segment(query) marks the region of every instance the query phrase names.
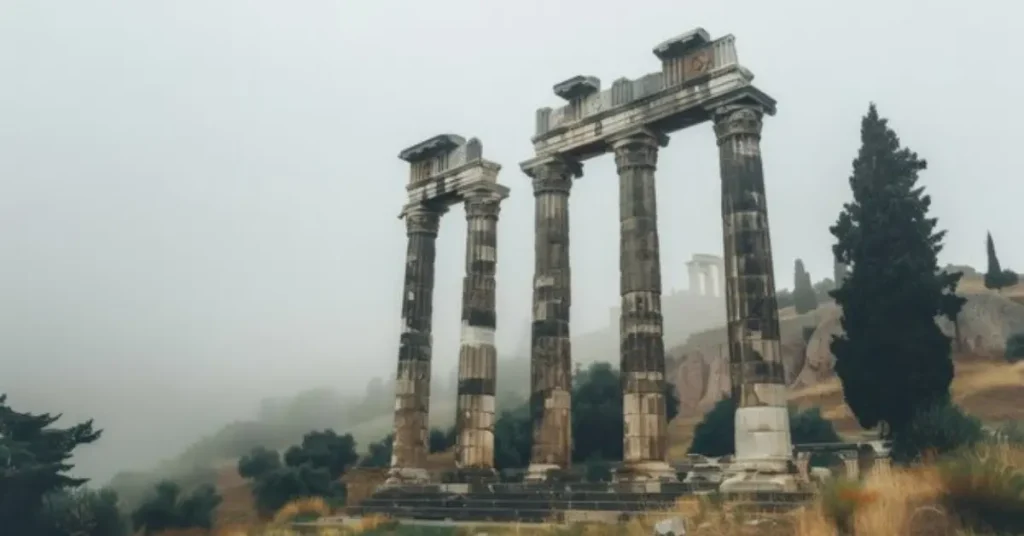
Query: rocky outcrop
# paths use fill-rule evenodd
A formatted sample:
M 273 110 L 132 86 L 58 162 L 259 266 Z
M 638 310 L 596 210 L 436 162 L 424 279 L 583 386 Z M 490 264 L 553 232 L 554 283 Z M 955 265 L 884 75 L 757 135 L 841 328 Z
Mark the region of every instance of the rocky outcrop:
M 730 387 L 725 331 L 724 327 L 692 334 L 685 344 L 670 351 L 669 376 L 679 390 L 681 416 L 689 416 L 705 412 L 716 402 L 729 393 Z M 833 336 L 841 333 L 840 309 L 831 303 L 826 303 L 806 315 L 782 314 L 780 321 L 783 358 L 787 381 L 792 388 L 808 387 L 834 376 L 834 359 L 829 348 Z M 960 350 L 978 354 L 1000 354 L 1004 351 L 1006 338 L 1013 333 L 1024 333 L 1024 305 L 994 292 L 965 295 L 967 299 L 956 324 L 945 319 L 937 319 L 939 326 L 948 336 L 957 337 Z

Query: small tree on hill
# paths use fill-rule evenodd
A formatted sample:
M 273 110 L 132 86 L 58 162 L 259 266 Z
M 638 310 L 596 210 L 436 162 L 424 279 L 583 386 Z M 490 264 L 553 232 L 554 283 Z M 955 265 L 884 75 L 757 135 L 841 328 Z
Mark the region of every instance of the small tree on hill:
M 901 148 L 898 137 L 872 103 L 861 124 L 861 146 L 849 180 L 854 200 L 845 204 L 836 223 L 829 229 L 838 241 L 832 248 L 836 259 L 851 268 L 848 275 L 831 295 L 842 309 L 841 323 L 844 334 L 834 337 L 830 348 L 836 359 L 835 369 L 842 383 L 846 402 L 863 428 L 872 429 L 884 421 L 894 436 L 908 428 L 914 416 L 927 408 L 947 403 L 953 374 L 950 338 L 944 335 L 934 320 L 939 315 L 954 321 L 965 300 L 953 294 L 962 274 L 939 271 L 937 259 L 945 233 L 936 229 L 937 220 L 928 216 L 931 199 L 917 183 L 919 172 L 927 168 L 926 162 L 909 149 Z
M 255 479 L 260 477 L 281 467 L 281 458 L 277 451 L 261 447 L 256 447 L 248 454 L 239 459 L 237 467 L 240 476 L 244 478 Z
M 345 497 L 345 487 L 339 480 L 346 470 L 358 461 L 359 457 L 353 437 L 349 434 L 339 435 L 330 429 L 322 431 L 313 431 L 304 435 L 301 444 L 290 447 L 285 454 L 283 467 L 276 459 L 276 453 L 262 448 L 254 449 L 250 454 L 239 461 L 239 473 L 253 481 L 252 490 L 258 513 L 264 518 L 268 517 L 292 500 L 308 497 L 320 497 L 335 503 L 343 502 Z
M 136 530 L 148 535 L 170 530 L 195 529 L 209 529 L 213 526 L 215 510 L 222 500 L 211 485 L 200 486 L 188 494 L 184 494 L 178 485 L 167 480 L 158 484 L 150 497 L 132 513 L 132 523 Z
M 818 302 L 811 280 L 810 274 L 807 272 L 801 259 L 796 259 L 794 270 L 794 285 L 793 296 L 795 309 L 798 314 L 803 314 L 817 308 Z
M 392 432 L 377 442 L 371 443 L 368 447 L 368 453 L 361 465 L 365 467 L 384 468 L 389 467 L 393 453 L 394 435 Z
M 1018 274 L 1011 270 L 1007 269 L 1002 269 L 995 250 L 994 242 L 990 233 L 988 233 L 986 240 L 987 259 L 988 263 L 986 272 L 984 276 L 984 285 L 989 289 L 999 291 L 1003 288 L 1014 286 L 1019 282 Z

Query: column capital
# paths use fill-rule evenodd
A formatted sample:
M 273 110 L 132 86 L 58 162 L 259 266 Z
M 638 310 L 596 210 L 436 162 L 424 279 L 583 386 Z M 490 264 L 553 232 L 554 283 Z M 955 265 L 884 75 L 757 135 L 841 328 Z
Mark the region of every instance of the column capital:
M 404 218 L 406 222 L 407 234 L 426 234 L 435 236 L 438 234 L 440 219 L 443 214 L 448 210 L 444 207 L 436 207 L 420 203 L 410 205 L 404 208 L 400 217 Z
M 574 160 L 558 157 L 554 157 L 522 166 L 523 171 L 532 179 L 534 195 L 546 192 L 561 192 L 566 194 L 570 192 L 574 178 L 582 177 L 582 165 Z
M 472 195 L 465 198 L 464 206 L 467 220 L 475 218 L 488 218 L 497 219 L 499 215 L 502 198 L 497 196 L 496 195 Z
M 660 148 L 667 147 L 670 139 L 668 135 L 646 127 L 642 127 L 636 129 L 625 131 L 608 140 L 614 150 L 618 151 L 620 147 L 627 147 L 639 145 L 653 145 L 655 149 Z
M 715 108 L 712 112 L 715 133 L 720 144 L 726 139 L 739 135 L 746 135 L 760 138 L 765 110 L 761 104 L 729 104 Z
M 658 148 L 668 145 L 668 136 L 648 129 L 643 128 L 622 135 L 610 141 L 614 151 L 616 166 L 620 172 L 626 169 L 642 167 L 655 168 L 657 163 Z

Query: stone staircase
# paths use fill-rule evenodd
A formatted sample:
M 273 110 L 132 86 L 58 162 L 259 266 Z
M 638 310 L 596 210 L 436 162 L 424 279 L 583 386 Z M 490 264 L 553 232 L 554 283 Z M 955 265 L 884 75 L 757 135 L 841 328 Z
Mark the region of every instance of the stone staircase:
M 698 494 L 711 494 L 718 486 L 710 483 L 686 484 L 682 483 L 624 484 L 584 483 L 498 483 L 492 484 L 444 484 L 385 487 L 348 511 L 349 515 L 384 515 L 396 519 L 434 520 L 460 522 L 510 522 L 529 523 L 620 522 L 640 514 L 673 510 L 679 497 Z M 738 508 L 760 511 L 785 511 L 798 506 L 810 498 L 810 494 L 751 494 L 725 496 L 715 493 L 716 500 L 728 501 Z

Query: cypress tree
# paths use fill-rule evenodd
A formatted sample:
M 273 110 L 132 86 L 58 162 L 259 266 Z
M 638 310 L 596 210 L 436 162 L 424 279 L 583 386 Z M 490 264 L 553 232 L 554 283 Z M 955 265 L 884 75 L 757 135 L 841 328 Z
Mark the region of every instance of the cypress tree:
M 939 270 L 937 259 L 946 231 L 937 230 L 937 219 L 928 216 L 931 200 L 917 184 L 919 172 L 927 169 L 927 163 L 911 150 L 901 147 L 899 138 L 872 103 L 861 124 L 861 146 L 849 180 L 854 200 L 846 204 L 830 230 L 838 242 L 832 247 L 836 260 L 850 267 L 849 273 L 831 294 L 842 309 L 841 323 L 844 333 L 832 339 L 831 350 L 836 359 L 836 371 L 842 383 L 846 402 L 863 428 L 871 429 L 883 423 L 893 436 L 907 429 L 916 413 L 947 402 L 954 371 L 950 338 L 944 335 L 935 322 L 936 315 L 954 320 L 965 300 L 953 294 L 962 272 L 948 273 Z
M 793 295 L 795 311 L 799 314 L 803 314 L 817 308 L 818 302 L 809 273 L 807 272 L 801 259 L 796 259 L 794 270 L 794 288 Z
M 986 288 L 998 291 L 1003 288 L 1015 285 L 1018 281 L 1018 277 L 1016 273 L 1011 270 L 1003 270 L 998 259 L 991 233 L 987 233 L 986 245 L 987 255 L 987 269 L 984 278 L 984 283 Z

